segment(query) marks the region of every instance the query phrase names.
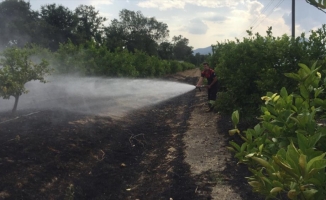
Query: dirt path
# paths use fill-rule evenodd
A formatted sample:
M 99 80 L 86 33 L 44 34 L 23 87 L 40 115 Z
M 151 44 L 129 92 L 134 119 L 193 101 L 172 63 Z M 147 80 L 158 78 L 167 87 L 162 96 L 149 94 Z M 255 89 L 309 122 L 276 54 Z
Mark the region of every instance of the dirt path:
M 175 200 L 240 199 L 255 199 L 243 178 L 244 172 L 235 162 L 226 148 L 229 138 L 226 134 L 231 122 L 227 118 L 223 118 L 216 113 L 205 113 L 206 93 L 193 90 L 187 93 L 152 106 L 136 110 L 121 118 L 117 118 L 89 115 L 62 110 L 39 110 L 38 112 L 22 111 L 15 116 L 11 116 L 6 113 L 0 113 L 0 199 L 48 199 L 111 200 L 166 200 L 171 198 Z M 168 77 L 166 79 L 193 84 L 197 82 L 199 70 L 191 70 Z
M 192 175 L 198 180 L 196 184 L 197 186 L 197 193 L 204 195 L 210 195 L 212 199 L 227 200 L 235 199 L 233 200 L 242 199 L 234 187 L 224 183 L 228 180 L 228 176 L 222 172 L 227 168 L 227 163 L 232 159 L 232 155 L 226 150 L 226 140 L 222 133 L 217 133 L 217 123 L 219 115 L 213 112 L 208 113 L 204 112 L 207 108 L 206 103 L 206 91 L 202 92 L 198 92 L 196 95 L 198 102 L 191 114 L 189 122 L 190 125 L 188 130 L 185 135 L 184 140 L 186 147 L 185 152 L 187 157 L 186 157 L 185 161 L 190 164 Z M 208 188 L 212 188 L 210 192 L 207 191 Z
M 185 145 L 185 162 L 189 164 L 191 175 L 196 181 L 196 187 L 195 192 L 200 196 L 208 199 L 227 200 L 254 199 L 258 199 L 260 198 L 253 194 L 244 177 L 248 173 L 245 169 L 236 165 L 236 162 L 231 153 L 227 150 L 228 142 L 232 139 L 228 134 L 228 130 L 231 129 L 231 122 L 227 116 L 223 118 L 215 112 L 204 112 L 207 108 L 207 94 L 206 90 L 202 90 L 201 92 L 197 91 L 195 96 L 196 102 L 190 116 L 188 129 L 183 138 Z M 190 70 L 177 74 L 182 77 L 193 77 L 200 78 L 200 69 Z

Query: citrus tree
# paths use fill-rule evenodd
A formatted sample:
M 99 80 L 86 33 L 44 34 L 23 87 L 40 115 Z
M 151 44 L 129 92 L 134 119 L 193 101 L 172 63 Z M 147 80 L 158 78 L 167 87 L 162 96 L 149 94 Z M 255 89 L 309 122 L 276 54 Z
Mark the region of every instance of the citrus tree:
M 42 59 L 41 60 L 36 57 L 37 47 L 27 48 L 22 48 L 12 47 L 6 49 L 1 53 L 0 62 L 0 97 L 3 97 L 4 99 L 8 99 L 12 96 L 16 99 L 12 110 L 13 114 L 17 109 L 19 98 L 23 93 L 27 93 L 28 91 L 25 87 L 26 83 L 33 80 L 38 80 L 41 82 L 45 83 L 46 81 L 44 77 L 52 71 L 48 66 L 50 65 L 46 60 Z

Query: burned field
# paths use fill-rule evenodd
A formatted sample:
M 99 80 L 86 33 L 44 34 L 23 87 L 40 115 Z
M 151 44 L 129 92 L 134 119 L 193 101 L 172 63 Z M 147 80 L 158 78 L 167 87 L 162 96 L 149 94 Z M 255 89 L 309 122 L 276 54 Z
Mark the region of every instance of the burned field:
M 171 198 L 175 200 L 184 199 L 211 199 L 212 188 L 217 184 L 210 179 L 209 175 L 205 176 L 206 184 L 198 184 L 199 177 L 192 176 L 189 164 L 185 162 L 185 145 L 183 138 L 189 127 L 188 121 L 195 106 L 198 102 L 195 90 L 155 105 L 136 110 L 123 117 L 118 118 L 106 117 L 82 114 L 65 110 L 19 111 L 16 116 L 11 116 L 7 113 L 0 113 L 0 199 L 167 199 Z M 238 167 L 235 162 L 230 161 L 223 172 L 226 176 L 222 183 L 234 186 L 238 191 L 242 199 L 253 199 L 254 196 L 246 185 L 243 175 L 244 169 Z M 220 124 L 221 130 L 225 131 L 229 125 L 227 119 Z M 193 83 L 194 79 L 185 79 L 189 83 Z M 223 136 L 226 143 L 230 138 Z
M 190 179 L 188 166 L 183 163 L 183 152 L 182 135 L 186 130 L 194 92 L 190 92 L 154 107 L 138 110 L 124 118 L 117 120 L 106 117 L 87 116 L 69 112 L 48 110 L 21 117 L 1 124 L 0 130 L 1 134 L 0 164 L 1 194 L 11 199 L 61 199 L 72 196 L 78 199 L 128 199 L 128 197 L 144 199 L 164 199 L 172 197 L 179 199 L 184 196 L 194 200 L 194 182 Z M 183 115 L 176 117 L 175 108 L 182 105 L 185 109 Z M 173 129 L 166 121 L 178 125 Z M 169 154 L 174 154 L 175 159 L 170 161 Z M 169 151 L 170 146 L 174 148 L 174 152 Z

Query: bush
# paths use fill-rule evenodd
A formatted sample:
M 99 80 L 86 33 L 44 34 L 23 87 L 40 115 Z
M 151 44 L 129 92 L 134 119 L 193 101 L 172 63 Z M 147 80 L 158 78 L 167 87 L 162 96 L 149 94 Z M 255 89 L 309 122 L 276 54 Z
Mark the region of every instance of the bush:
M 61 44 L 59 49 L 54 55 L 53 63 L 56 67 L 56 72 L 60 74 L 71 74 L 78 73 L 82 75 L 110 76 L 113 77 L 158 77 L 166 74 L 173 73 L 189 69 L 194 68 L 194 65 L 187 63 L 181 63 L 177 61 L 170 61 L 162 60 L 155 56 L 149 56 L 144 52 L 135 50 L 135 53 L 131 53 L 127 50 L 117 48 L 114 53 L 109 51 L 103 46 L 98 46 L 93 42 L 89 42 L 83 45 L 75 46 L 71 41 L 66 44 Z
M 321 97 L 326 85 L 326 78 L 322 82 L 321 75 L 318 71 L 321 67 L 316 68 L 314 64 L 310 69 L 305 64 L 299 64 L 300 68 L 297 73 L 290 73 L 284 74 L 299 83 L 291 95 L 284 86 L 279 93 L 269 92 L 260 99 L 265 100 L 265 105 L 261 107 L 260 123 L 256 125 L 253 129 L 248 129 L 242 133 L 238 130 L 237 125 L 239 121 L 239 114 L 236 110 L 232 115 L 232 121 L 236 128 L 228 132 L 232 135 L 237 134 L 243 139 L 244 143 L 240 144 L 231 141 L 229 149 L 235 153 L 235 157 L 242 163 L 247 165 L 252 174 L 248 179 L 248 183 L 252 186 L 254 191 L 264 195 L 268 198 L 281 198 L 286 195 L 289 199 L 306 199 L 321 200 L 326 198 L 326 176 L 325 172 L 326 162 L 325 156 L 326 152 L 325 142 L 326 130 L 325 124 L 322 123 L 325 116 L 326 104 L 326 99 L 321 99 Z
M 322 28 L 312 32 L 308 40 L 304 34 L 294 39 L 286 35 L 279 37 L 273 37 L 271 26 L 267 31 L 267 36 L 263 37 L 257 33 L 254 36 L 251 31 L 248 31 L 249 37 L 240 42 L 240 40 L 233 41 L 229 41 L 225 43 L 218 43 L 214 48 L 214 53 L 211 63 L 217 63 L 215 70 L 218 77 L 220 88 L 216 105 L 217 109 L 223 114 L 230 114 L 234 110 L 239 109 L 241 115 L 248 116 L 248 118 L 253 118 L 259 115 L 259 98 L 268 90 L 275 93 L 283 86 L 292 91 L 297 86 L 294 80 L 284 79 L 283 73 L 287 73 L 294 72 L 298 63 L 302 62 L 310 64 L 317 60 L 321 60 L 319 63 L 324 70 L 325 62 L 324 58 L 326 53 L 325 48 L 325 24 Z M 230 105 L 230 98 L 233 98 Z

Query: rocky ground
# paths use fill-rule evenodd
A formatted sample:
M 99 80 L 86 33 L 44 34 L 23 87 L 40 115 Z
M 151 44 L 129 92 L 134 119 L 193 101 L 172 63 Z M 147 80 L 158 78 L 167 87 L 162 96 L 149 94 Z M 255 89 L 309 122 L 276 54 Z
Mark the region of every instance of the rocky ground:
M 157 105 L 142 108 L 129 113 L 125 116 L 118 118 L 81 114 L 64 110 L 25 110 L 17 112 L 14 116 L 4 112 L 0 114 L 0 199 L 88 199 L 112 199 L 116 200 L 133 199 L 148 200 L 171 199 L 175 200 L 228 199 L 259 199 L 257 195 L 253 194 L 244 177 L 248 173 L 243 166 L 238 166 L 227 149 L 228 141 L 233 139 L 227 134 L 231 126 L 230 118 L 214 112 L 205 113 L 206 92 L 193 90 L 185 94 L 163 102 Z M 197 68 L 165 78 L 169 80 L 195 84 L 199 76 L 199 72 Z

